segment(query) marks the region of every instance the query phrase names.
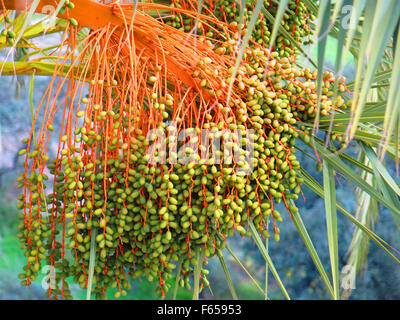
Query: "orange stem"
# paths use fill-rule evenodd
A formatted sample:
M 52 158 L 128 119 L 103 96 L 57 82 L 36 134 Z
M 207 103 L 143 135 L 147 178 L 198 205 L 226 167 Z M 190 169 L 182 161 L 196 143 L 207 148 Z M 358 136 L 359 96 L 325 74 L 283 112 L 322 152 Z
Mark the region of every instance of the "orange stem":
M 74 1 L 75 9 L 69 9 L 63 14 L 58 16 L 64 19 L 74 18 L 81 24 L 92 29 L 97 29 L 110 23 L 114 25 L 120 25 L 124 22 L 112 13 L 112 7 L 90 0 L 81 0 L 77 1 Z M 3 0 L 5 8 L 11 10 L 27 10 L 31 7 L 32 0 Z M 47 13 L 49 6 L 56 8 L 57 4 L 54 0 L 41 0 L 36 10 L 39 13 Z

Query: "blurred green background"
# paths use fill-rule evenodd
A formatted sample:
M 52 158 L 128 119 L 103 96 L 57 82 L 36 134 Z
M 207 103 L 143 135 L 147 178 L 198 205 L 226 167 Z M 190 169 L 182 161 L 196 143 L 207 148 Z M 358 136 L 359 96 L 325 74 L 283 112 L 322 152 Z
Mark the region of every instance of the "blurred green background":
M 16 155 L 22 145 L 20 141 L 27 135 L 31 123 L 30 119 L 28 85 L 29 77 L 0 77 L 0 236 L 0 299 L 47 299 L 46 292 L 41 286 L 45 273 L 29 287 L 22 287 L 17 276 L 26 262 L 15 235 L 17 231 L 17 218 L 16 199 L 18 195 L 15 180 L 17 176 L 23 169 L 23 165 Z M 281 239 L 279 243 L 271 241 L 269 247 L 271 257 L 291 297 L 297 299 L 329 299 L 328 293 L 310 257 L 306 248 L 288 214 L 280 225 Z M 371 243 L 368 262 L 357 277 L 356 287 L 348 298 L 353 299 L 400 299 L 400 269 L 394 260 L 387 256 L 375 243 Z M 320 256 L 326 270 L 330 268 L 324 207 L 323 201 L 304 187 L 305 202 L 300 198 L 296 202 L 306 226 Z M 229 245 L 259 283 L 263 287 L 265 268 L 265 263 L 255 244 L 249 239 L 236 238 L 229 239 Z M 240 299 L 264 299 L 259 291 L 227 251 L 223 252 Z M 205 299 L 231 299 L 225 276 L 218 260 L 214 258 L 209 260 L 209 280 L 212 288 L 203 290 L 201 297 Z M 400 240 L 399 233 L 388 211 L 380 208 L 379 220 L 373 230 L 394 248 L 400 248 Z M 355 227 L 339 213 L 339 249 L 341 268 L 345 265 L 348 257 L 346 253 Z M 155 299 L 155 286 L 145 280 L 132 282 L 132 289 L 124 299 Z M 351 188 L 345 179 L 338 176 L 337 198 L 350 212 L 354 212 L 357 205 Z M 38 104 L 49 81 L 46 77 L 36 77 L 34 103 Z M 309 164 L 304 155 L 297 155 L 303 166 L 321 183 L 322 175 L 315 170 L 314 163 Z M 284 299 L 271 274 L 268 288 L 270 299 Z M 333 65 L 336 49 L 336 41 L 330 40 L 328 44 L 329 62 Z M 354 72 L 353 61 L 349 60 L 343 73 L 350 81 Z M 191 299 L 191 293 L 182 288 L 178 293 L 178 299 Z M 76 299 L 85 299 L 85 293 L 73 286 L 73 294 Z M 309 51 L 315 57 L 316 47 Z M 167 298 L 172 298 L 170 292 Z M 395 170 L 391 168 L 394 175 Z

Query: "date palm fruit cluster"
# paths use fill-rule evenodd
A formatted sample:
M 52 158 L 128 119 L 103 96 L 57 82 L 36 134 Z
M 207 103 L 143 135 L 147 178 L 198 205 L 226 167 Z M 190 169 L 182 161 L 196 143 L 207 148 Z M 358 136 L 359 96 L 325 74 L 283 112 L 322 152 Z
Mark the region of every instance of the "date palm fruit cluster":
M 233 0 L 220 0 L 200 2 L 201 1 L 193 1 L 173 0 L 171 6 L 188 10 L 192 10 L 197 11 L 200 5 L 202 14 L 216 17 L 219 21 L 223 21 L 234 28 L 241 29 L 242 36 L 244 36 L 249 25 L 255 6 L 254 1 L 248 0 L 244 1 L 243 16 L 241 13 L 241 1 Z M 315 18 L 312 13 L 308 10 L 307 5 L 302 0 L 290 0 L 282 19 L 282 27 L 287 31 L 290 36 L 301 44 L 307 44 L 312 41 L 310 36 L 313 34 L 312 26 L 312 22 Z M 251 36 L 252 41 L 265 47 L 270 46 L 270 38 L 274 24 L 268 18 L 276 16 L 278 9 L 278 2 L 269 0 L 265 0 L 264 6 L 254 26 Z M 275 49 L 281 57 L 292 57 L 300 53 L 283 34 L 279 34 L 275 41 Z M 166 23 L 174 27 L 188 32 L 192 30 L 196 27 L 196 21 L 197 20 L 177 14 L 166 19 Z M 210 38 L 214 38 L 222 37 L 215 31 L 219 28 L 217 24 L 206 23 L 197 25 L 196 32 L 201 33 Z M 265 12 L 268 11 L 268 17 Z
M 6 28 L 1 31 L 0 35 L 3 37 L 4 37 L 5 43 L 6 41 L 8 45 L 12 45 L 14 44 L 14 40 L 16 37 L 16 35 L 14 31 L 10 29 L 7 28 L 7 24 L 11 24 L 12 20 L 8 16 L 4 16 L 4 23 L 6 27 Z
M 259 47 L 247 48 L 230 90 L 229 85 L 234 72 L 232 57 L 236 44 L 229 40 L 215 47 L 209 56 L 199 58 L 191 75 L 198 87 L 192 92 L 157 90 L 168 77 L 161 66 L 145 59 L 139 61 L 148 74 L 134 97 L 124 93 L 135 87 L 122 88 L 117 80 L 130 75 L 122 72 L 106 82 L 97 76 L 91 81 L 88 97 L 81 100 L 87 108 L 76 113 L 75 122 L 69 117 L 67 133 L 60 138 L 58 156 L 51 162 L 46 154 L 46 145 L 27 139 L 27 148 L 21 151 L 29 165 L 18 179 L 22 192 L 18 206 L 22 210 L 18 236 L 28 262 L 20 276 L 23 285 L 29 285 L 37 276 L 43 265 L 53 266 L 56 270 L 55 285 L 48 290 L 51 298 L 72 298 L 67 280 L 70 276 L 83 289 L 91 287 L 97 298 L 107 298 L 107 289 L 116 288 L 115 298 L 125 294 L 130 287 L 129 278 L 145 278 L 158 283 L 157 292 L 163 297 L 171 286 L 168 282 L 179 264 L 178 278 L 181 285 L 189 288 L 195 269 L 201 267 L 201 287 L 208 286 L 207 258 L 220 254 L 225 245 L 226 238 L 237 233 L 248 237 L 250 222 L 266 238 L 272 233 L 275 240 L 280 241 L 278 224 L 283 218 L 275 206 L 283 201 L 289 213 L 298 211 L 291 199 L 297 199 L 302 181 L 294 148 L 298 134 L 307 134 L 307 128 L 297 123 L 313 121 L 317 113 L 316 71 L 300 70 L 286 57 Z M 331 73 L 324 73 L 320 113 L 325 115 L 346 105 L 341 97 L 332 101 L 331 84 L 336 83 L 344 90 L 343 78 L 336 81 Z M 52 188 L 46 196 L 46 186 L 51 184 Z M 268 228 L 270 219 L 274 226 Z M 54 130 L 49 123 L 47 129 Z

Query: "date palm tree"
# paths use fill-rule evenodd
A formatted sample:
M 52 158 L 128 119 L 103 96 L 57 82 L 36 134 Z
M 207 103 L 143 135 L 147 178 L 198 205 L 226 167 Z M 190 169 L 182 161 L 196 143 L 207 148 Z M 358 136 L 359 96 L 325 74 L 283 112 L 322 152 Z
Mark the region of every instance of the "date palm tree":
M 267 48 L 274 48 L 278 40 L 283 39 L 298 52 L 296 63 L 300 66 L 311 66 L 319 70 L 327 70 L 326 61 L 327 40 L 332 37 L 337 39 L 336 61 L 332 73 L 339 78 L 342 74 L 346 56 L 352 56 L 356 62 L 354 81 L 344 83 L 348 91 L 347 109 L 321 116 L 300 123 L 310 129 L 311 137 L 300 133 L 299 137 L 306 144 L 298 150 L 310 156 L 306 159 L 322 166 L 323 185 L 319 184 L 305 168 L 300 167 L 300 174 L 306 187 L 325 200 L 325 215 L 317 218 L 326 219 L 326 235 L 329 245 L 330 271 L 325 269 L 303 222 L 301 212 L 291 211 L 291 217 L 332 299 L 341 299 L 339 264 L 337 214 L 342 214 L 355 225 L 348 261 L 350 267 L 358 271 L 368 257 L 368 243 L 373 241 L 393 259 L 394 263 L 400 263 L 397 251 L 371 230 L 378 214 L 378 203 L 390 210 L 395 224 L 400 228 L 400 187 L 393 175 L 387 167 L 394 164 L 398 175 L 399 168 L 400 78 L 400 44 L 399 40 L 400 9 L 397 0 L 320 0 L 300 0 L 313 16 L 309 35 L 317 49 L 317 60 L 307 54 L 309 48 L 280 22 L 285 14 L 294 14 L 289 7 L 290 1 L 239 0 L 240 18 L 244 15 L 245 5 L 251 5 L 253 9 L 234 57 L 233 74 L 237 73 L 254 29 L 258 29 L 257 22 L 261 16 L 272 26 L 269 42 L 262 44 Z M 54 1 L 46 0 L 19 1 L 15 0 L 1 0 L 0 5 L 2 12 L 0 19 L 6 30 L 0 37 L 0 48 L 3 60 L 0 64 L 0 76 L 31 75 L 31 90 L 34 77 L 45 75 L 54 77 L 43 99 L 47 99 L 62 86 L 69 86 L 69 94 L 64 103 L 72 106 L 81 97 L 76 82 L 92 82 L 96 73 L 92 68 L 103 68 L 101 57 L 91 58 L 95 53 L 96 37 L 118 26 L 134 36 L 125 40 L 135 42 L 134 50 L 141 50 L 154 59 L 168 51 L 163 60 L 176 77 L 184 83 L 183 91 L 192 85 L 193 77 L 181 63 L 175 61 L 174 54 L 182 59 L 194 47 L 189 47 L 181 33 L 171 34 L 169 29 L 161 30 L 159 20 L 171 14 L 168 10 L 169 1 L 113 2 L 106 4 L 89 0 L 70 1 L 60 0 L 54 8 Z M 268 239 L 264 240 L 254 225 L 250 223 L 249 231 L 266 262 L 266 281 L 269 272 L 273 275 L 286 298 L 291 299 L 277 272 L 268 250 Z M 359 206 L 355 212 L 349 212 L 337 198 L 335 178 L 337 174 L 344 176 L 351 186 L 356 186 L 355 199 Z M 201 1 L 189 1 L 195 7 L 176 12 L 206 24 L 219 23 L 213 18 L 207 18 Z M 323 72 L 318 72 L 316 77 L 317 109 L 321 108 L 324 81 Z M 263 290 L 229 246 L 227 250 L 264 295 L 268 298 L 267 284 Z M 88 295 L 90 299 L 93 278 L 95 243 L 93 234 L 90 256 Z M 233 298 L 238 298 L 222 253 L 218 255 L 226 275 Z M 194 298 L 198 298 L 200 270 L 194 270 Z M 57 117 L 57 107 L 54 103 L 48 117 Z M 113 38 L 106 46 L 123 46 Z M 335 137 L 341 137 L 343 143 L 340 148 L 334 142 Z M 276 3 L 273 15 L 268 8 L 268 2 Z M 357 154 L 346 152 L 350 144 Z M 338 95 L 342 88 L 335 86 L 334 95 Z M 50 45 L 39 43 L 46 39 L 51 39 Z M 198 56 L 204 48 L 200 44 Z M 185 65 L 192 65 L 188 57 Z M 62 75 L 67 80 L 57 80 Z M 29 135 L 36 135 L 33 128 Z M 109 74 L 113 71 L 106 70 L 104 74 Z M 174 87 L 172 80 L 168 85 Z M 194 33 L 192 28 L 187 34 Z

